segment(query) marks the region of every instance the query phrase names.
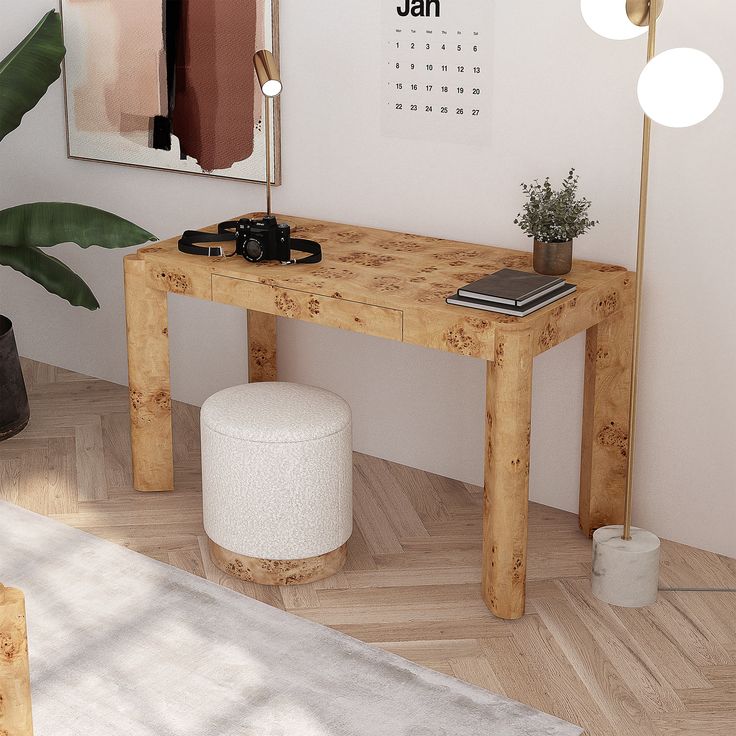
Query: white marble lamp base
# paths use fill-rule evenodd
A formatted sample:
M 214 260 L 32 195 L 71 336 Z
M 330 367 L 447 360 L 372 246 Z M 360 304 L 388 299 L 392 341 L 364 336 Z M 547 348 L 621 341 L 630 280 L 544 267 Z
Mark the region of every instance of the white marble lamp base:
M 622 539 L 623 527 L 619 525 L 602 527 L 593 534 L 592 592 L 598 599 L 616 606 L 635 608 L 654 604 L 657 599 L 659 576 L 660 539 L 649 531 L 631 527 L 631 540 Z

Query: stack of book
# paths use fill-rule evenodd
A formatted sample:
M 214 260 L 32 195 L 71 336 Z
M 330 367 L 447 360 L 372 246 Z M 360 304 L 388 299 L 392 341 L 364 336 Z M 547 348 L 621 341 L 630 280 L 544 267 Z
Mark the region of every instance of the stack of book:
M 576 291 L 576 286 L 558 277 L 548 276 L 509 269 L 502 269 L 462 288 L 455 294 L 446 299 L 447 303 L 515 316 L 523 317 Z

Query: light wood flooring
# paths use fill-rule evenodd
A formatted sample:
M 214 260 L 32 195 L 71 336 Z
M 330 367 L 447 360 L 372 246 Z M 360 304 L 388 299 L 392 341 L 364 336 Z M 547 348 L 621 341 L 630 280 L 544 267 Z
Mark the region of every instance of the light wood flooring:
M 533 504 L 530 512 L 528 615 L 514 623 L 495 619 L 482 603 L 479 591 L 482 489 L 368 456 L 355 453 L 355 526 L 344 571 L 318 584 L 275 589 L 234 581 L 213 567 L 204 551 L 201 511 L 197 408 L 176 403 L 174 410 L 176 493 L 143 495 L 132 491 L 126 388 L 39 363 L 23 361 L 32 407 L 32 421 L 22 434 L 0 445 L 0 497 L 344 632 L 422 664 L 524 702 L 585 727 L 591 736 L 622 734 L 649 736 L 733 736 L 736 732 L 736 593 L 662 593 L 656 606 L 639 610 L 612 608 L 591 597 L 589 584 L 590 542 L 579 533 L 574 515 Z M 661 583 L 669 587 L 736 587 L 736 560 L 664 541 Z

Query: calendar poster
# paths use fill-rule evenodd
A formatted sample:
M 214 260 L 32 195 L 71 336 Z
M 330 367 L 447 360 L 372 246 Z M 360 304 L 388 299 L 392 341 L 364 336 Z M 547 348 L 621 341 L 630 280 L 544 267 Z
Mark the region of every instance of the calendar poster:
M 493 0 L 382 0 L 382 64 L 384 69 L 382 84 L 382 134 L 388 136 L 482 145 L 490 143 L 491 88 L 493 51 Z

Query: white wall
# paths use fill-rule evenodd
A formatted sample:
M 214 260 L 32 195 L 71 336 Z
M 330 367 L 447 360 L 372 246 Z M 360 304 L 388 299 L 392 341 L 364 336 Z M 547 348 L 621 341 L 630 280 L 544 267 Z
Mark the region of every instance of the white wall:
M 283 185 L 275 194 L 277 211 L 524 249 L 530 244 L 511 222 L 520 204 L 518 182 L 547 174 L 558 177 L 575 164 L 602 225 L 575 245 L 577 256 L 634 266 L 641 121 L 634 89 L 645 53 L 644 39 L 617 43 L 596 37 L 582 22 L 576 0 L 496 0 L 494 111 L 487 147 L 431 144 L 380 137 L 380 3 L 340 0 L 281 0 L 283 65 Z M 681 0 L 667 4 L 661 25 L 660 46 L 694 45 L 716 57 L 727 78 L 727 93 L 721 108 L 701 126 L 686 130 L 655 129 L 642 362 L 634 521 L 665 537 L 736 556 L 736 402 L 732 378 L 736 361 L 736 256 L 731 221 L 736 194 L 734 156 L 736 52 L 728 31 L 736 25 L 736 5 L 715 0 Z M 279 339 L 281 377 L 330 387 L 346 397 L 355 411 L 355 449 L 475 483 L 482 482 L 483 370 L 481 362 L 364 336 L 281 321 Z M 58 82 L 22 125 L 0 145 L 0 206 L 41 199 L 78 201 L 117 211 L 163 237 L 263 207 L 263 191 L 256 185 L 66 159 L 62 86 Z M 4 268 L 0 274 L 0 310 L 13 317 L 24 355 L 123 383 L 126 379 L 121 263 L 122 253 L 62 246 L 56 251 L 91 282 L 104 308 L 95 314 L 72 308 Z M 580 336 L 536 360 L 531 493 L 533 500 L 574 511 L 577 502 L 583 341 Z M 196 404 L 216 389 L 242 381 L 245 374 L 245 317 L 236 309 L 175 297 L 170 300 L 174 397 Z M 49 0 L 0 0 L 0 56 L 9 51 L 50 5 Z M 333 92 L 334 81 L 344 81 L 343 92 Z

